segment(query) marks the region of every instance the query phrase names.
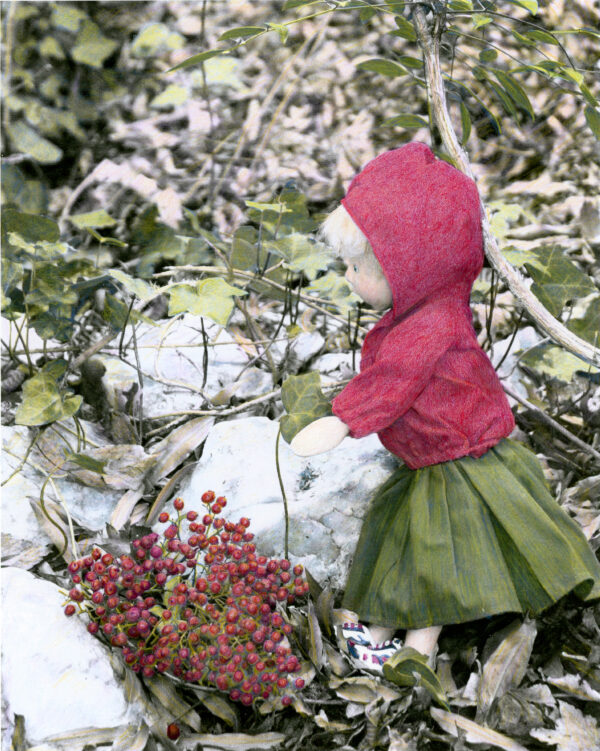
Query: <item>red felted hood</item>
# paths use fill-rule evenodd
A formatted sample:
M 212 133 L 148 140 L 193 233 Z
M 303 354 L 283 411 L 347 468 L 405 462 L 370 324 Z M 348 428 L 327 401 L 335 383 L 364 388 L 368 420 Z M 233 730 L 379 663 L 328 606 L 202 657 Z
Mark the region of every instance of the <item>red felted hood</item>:
M 472 284 L 482 268 L 483 258 L 479 197 L 474 181 L 444 161 L 437 159 L 425 144 L 412 143 L 383 154 L 372 160 L 352 182 L 342 203 L 352 218 L 368 239 L 390 285 L 393 296 L 393 317 L 399 316 L 421 302 L 449 292 L 468 301 Z

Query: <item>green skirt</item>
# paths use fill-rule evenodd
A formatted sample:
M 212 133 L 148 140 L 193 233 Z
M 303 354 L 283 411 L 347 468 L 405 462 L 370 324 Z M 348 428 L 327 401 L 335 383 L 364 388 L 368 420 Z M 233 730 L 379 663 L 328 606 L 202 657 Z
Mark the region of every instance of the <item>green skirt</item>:
M 578 524 L 565 513 L 551 495 L 536 456 L 525 447 L 506 438 L 479 459 L 468 457 L 418 469 L 399 468 L 375 495 L 364 522 L 348 578 L 342 606 L 357 612 L 362 620 L 389 627 L 412 628 L 458 623 L 506 612 L 537 614 L 571 591 L 586 601 L 600 597 L 600 566 Z

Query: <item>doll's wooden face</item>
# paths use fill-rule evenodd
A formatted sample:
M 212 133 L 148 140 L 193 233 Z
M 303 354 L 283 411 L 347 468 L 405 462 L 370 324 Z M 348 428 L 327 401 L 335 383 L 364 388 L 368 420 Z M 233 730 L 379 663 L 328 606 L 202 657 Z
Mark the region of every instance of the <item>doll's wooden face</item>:
M 344 259 L 347 264 L 345 277 L 355 293 L 375 309 L 380 311 L 390 308 L 393 302 L 391 289 L 380 267 L 372 253 L 368 252 L 362 255 Z

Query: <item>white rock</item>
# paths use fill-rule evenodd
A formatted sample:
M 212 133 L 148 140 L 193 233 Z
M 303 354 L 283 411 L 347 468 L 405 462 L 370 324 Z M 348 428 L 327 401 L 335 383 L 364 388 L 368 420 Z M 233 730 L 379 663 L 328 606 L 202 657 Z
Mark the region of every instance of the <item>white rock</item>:
M 374 490 L 387 479 L 397 465 L 395 458 L 381 446 L 376 435 L 359 440 L 347 438 L 333 451 L 315 457 L 303 458 L 294 455 L 284 440 L 280 439 L 280 467 L 289 509 L 289 552 L 294 561 L 305 564 L 319 582 L 341 587 L 359 534 L 361 521 Z M 201 494 L 208 489 L 229 499 L 223 515 L 234 522 L 244 515 L 251 520 L 250 530 L 256 534 L 258 548 L 263 554 L 281 557 L 284 552 L 284 506 L 275 464 L 275 448 L 278 424 L 264 417 L 252 417 L 244 419 L 222 422 L 215 426 L 207 439 L 201 461 L 180 494 L 186 502 L 186 508 L 202 511 Z
M 54 734 L 84 727 L 111 727 L 136 722 L 141 715 L 140 707 L 129 704 L 115 676 L 105 647 L 87 632 L 84 622 L 76 617 L 67 618 L 63 611 L 64 597 L 55 585 L 20 569 L 5 567 L 2 572 L 3 608 L 3 667 L 2 678 L 3 700 L 9 721 L 13 723 L 15 714 L 24 715 L 26 735 L 30 742 L 40 742 Z M 3 748 L 9 748 L 12 726 L 4 729 Z
M 316 359 L 309 369 L 320 372 L 322 385 L 335 384 L 341 380 L 353 377 L 358 369 L 360 362 L 360 352 L 357 351 L 354 358 L 355 369 L 353 369 L 353 358 L 351 352 L 329 353 L 323 355 Z
M 207 348 L 208 357 L 207 382 L 202 390 L 204 350 L 200 317 L 187 314 L 180 318 L 162 321 L 156 326 L 141 324 L 137 330 L 136 337 L 143 379 L 143 409 L 146 417 L 154 417 L 175 412 L 199 409 L 203 401 L 201 391 L 210 398 L 236 380 L 235 394 L 240 398 L 248 398 L 265 393 L 272 388 L 271 374 L 252 366 L 246 368 L 251 358 L 225 329 L 204 318 L 205 330 L 210 344 Z M 133 346 L 126 347 L 128 364 L 114 357 L 104 355 L 100 357 L 107 370 L 102 380 L 110 405 L 123 408 L 125 399 L 122 395 L 137 387 L 138 379 Z
M 302 332 L 293 340 L 292 349 L 300 362 L 306 362 L 316 355 L 321 350 L 325 343 L 324 337 L 317 331 L 311 332 Z
M 48 475 L 42 468 L 44 460 L 36 449 L 32 450 L 25 465 L 15 473 L 26 454 L 34 433 L 24 426 L 3 427 L 2 434 L 2 482 L 13 475 L 2 489 L 2 527 L 3 563 L 28 568 L 32 567 L 48 552 L 50 541 L 39 525 L 30 504 L 38 502 Z M 48 482 L 44 488 L 44 498 L 64 505 L 73 519 L 85 527 L 94 530 L 103 529 L 124 491 L 88 487 L 62 477 L 58 474 L 53 478 L 54 486 Z M 101 441 L 101 434 L 90 424 L 80 420 L 87 436 L 97 444 Z M 54 430 L 63 432 L 62 428 L 57 425 Z M 60 443 L 61 439 L 57 435 L 56 440 Z

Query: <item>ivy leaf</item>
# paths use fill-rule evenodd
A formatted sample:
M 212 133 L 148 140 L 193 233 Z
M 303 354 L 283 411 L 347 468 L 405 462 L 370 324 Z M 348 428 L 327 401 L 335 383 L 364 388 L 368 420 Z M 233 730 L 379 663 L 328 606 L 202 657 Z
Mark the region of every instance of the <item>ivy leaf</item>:
M 27 154 L 41 164 L 53 164 L 59 162 L 63 156 L 63 151 L 57 146 L 50 141 L 42 137 L 32 128 L 26 125 L 22 120 L 9 125 L 6 129 L 16 151 Z
M 172 50 L 179 49 L 185 45 L 185 39 L 180 34 L 173 32 L 164 23 L 152 23 L 142 28 L 135 38 L 131 46 L 131 54 L 137 57 L 147 57 L 154 56 L 165 50 Z
M 51 22 L 53 26 L 65 29 L 71 32 L 75 32 L 79 29 L 81 22 L 89 18 L 86 13 L 72 4 L 55 3 L 52 11 Z
M 155 109 L 166 109 L 184 104 L 189 99 L 190 93 L 186 87 L 178 84 L 170 84 L 159 94 L 152 99 L 149 106 Z
M 89 227 L 98 228 L 112 227 L 118 222 L 103 209 L 97 211 L 77 214 L 69 216 L 69 221 L 81 230 Z
M 345 315 L 347 315 L 352 306 L 361 300 L 351 289 L 343 277 L 339 274 L 333 271 L 328 271 L 326 274 L 313 281 L 305 290 L 307 293 L 316 292 L 318 296 L 329 300 Z
M 379 58 L 374 58 L 362 62 L 357 65 L 358 69 L 379 73 L 386 76 L 393 77 L 404 76 L 407 72 L 403 66 L 393 61 Z
M 572 318 L 567 325 L 569 329 L 579 336 L 597 346 L 600 341 L 600 332 L 599 328 L 600 318 L 600 295 L 596 295 L 588 304 L 584 315 L 580 318 Z
M 3 232 L 17 232 L 23 239 L 32 243 L 43 241 L 54 242 L 58 241 L 60 235 L 58 226 L 52 219 L 34 214 L 22 212 L 12 209 L 5 209 L 2 213 L 2 226 Z
M 531 260 L 524 265 L 534 281 L 531 290 L 555 317 L 559 315 L 567 301 L 587 296 L 597 290 L 591 279 L 576 267 L 557 246 L 536 249 Z
M 116 42 L 104 36 L 97 25 L 89 20 L 85 20 L 77 36 L 75 45 L 71 52 L 72 58 L 77 62 L 88 65 L 95 68 L 101 68 L 105 60 L 112 55 L 119 45 Z
M 267 251 L 273 251 L 285 259 L 284 266 L 294 272 L 302 272 L 310 280 L 314 280 L 319 272 L 325 270 L 335 258 L 336 253 L 321 242 L 313 242 L 306 236 L 300 233 L 294 233 L 274 241 L 269 241 L 264 244 Z
M 23 400 L 15 414 L 15 422 L 20 425 L 37 426 L 68 418 L 77 412 L 82 402 L 82 396 L 78 395 L 74 396 L 69 392 L 60 390 L 54 375 L 43 371 L 23 383 Z
M 175 315 L 181 312 L 189 312 L 195 315 L 206 316 L 218 324 L 225 326 L 234 306 L 233 297 L 245 295 L 245 291 L 230 285 L 221 278 L 215 279 L 206 279 L 199 282 L 195 285 L 179 284 L 172 288 L 170 292 L 169 309 L 169 315 Z
M 593 373 L 598 372 L 598 369 L 591 366 L 587 366 L 576 356 L 557 345 L 545 343 L 534 347 L 520 356 L 519 362 L 537 372 L 550 378 L 554 378 L 568 383 L 572 381 L 577 371 L 588 370 Z
M 125 288 L 127 292 L 143 301 L 146 301 L 157 295 L 157 292 L 153 286 L 141 279 L 135 278 L 118 269 L 109 269 L 107 273 L 119 282 Z
M 282 416 L 280 421 L 281 433 L 285 441 L 290 443 L 300 430 L 321 417 L 327 416 L 332 414 L 330 403 L 323 394 L 320 387 L 320 375 L 316 371 L 298 376 L 290 376 L 283 382 L 281 394 L 283 406 L 288 414 Z

